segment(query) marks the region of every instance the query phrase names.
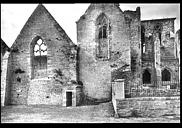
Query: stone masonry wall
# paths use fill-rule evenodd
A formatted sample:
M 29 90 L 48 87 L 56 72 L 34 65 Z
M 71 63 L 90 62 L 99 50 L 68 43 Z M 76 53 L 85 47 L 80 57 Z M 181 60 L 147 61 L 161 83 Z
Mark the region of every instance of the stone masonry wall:
M 174 52 L 174 39 L 171 39 L 170 36 L 170 31 L 174 33 L 174 19 L 162 19 L 160 20 L 151 20 L 143 21 L 141 22 L 142 26 L 144 26 L 145 31 L 145 35 L 146 37 L 149 33 L 152 34 L 153 34 L 154 40 L 155 42 L 156 38 L 156 35 L 154 34 L 156 34 L 154 30 L 156 25 L 160 24 L 161 26 L 161 52 L 160 50 L 162 57 L 163 58 L 168 56 L 170 57 L 172 56 L 173 57 L 175 56 L 173 50 Z
M 100 102 L 111 100 L 111 73 L 113 69 L 111 68 L 113 64 L 114 65 L 116 69 L 121 67 L 125 65 L 126 64 L 130 66 L 130 45 L 129 36 L 126 27 L 127 27 L 125 21 L 123 12 L 119 9 L 119 7 L 113 4 L 91 4 L 85 13 L 80 19 L 77 23 L 77 38 L 78 44 L 80 48 L 79 53 L 79 80 L 82 81 L 83 85 L 83 90 L 85 97 L 88 97 L 88 99 L 93 99 Z M 109 20 L 110 22 L 111 29 L 111 33 L 109 37 L 109 49 L 110 57 L 109 59 L 104 61 L 102 60 L 98 60 L 96 57 L 96 20 L 98 16 L 103 13 L 104 13 Z
M 130 98 L 121 100 L 117 100 L 116 98 L 117 106 L 117 111 L 119 115 L 119 117 L 154 117 L 175 116 L 179 117 L 180 115 L 180 97 L 145 97 L 141 98 L 142 97 L 138 98 Z
M 10 71 L 11 77 L 9 80 L 12 83 L 8 85 L 11 89 L 9 97 L 9 104 L 61 104 L 62 100 L 61 99 L 61 93 L 59 93 L 59 89 L 52 91 L 54 88 L 54 81 L 55 69 L 59 70 L 60 69 L 65 77 L 69 80 L 76 80 L 76 63 L 74 51 L 76 51 L 75 46 L 70 39 L 46 9 L 43 5 L 38 5 L 38 6 L 33 13 L 21 31 L 16 40 L 12 46 L 12 52 L 10 53 L 11 57 L 11 66 L 8 67 Z M 47 46 L 47 75 L 43 78 L 37 80 L 33 79 L 32 74 L 33 67 L 32 66 L 32 55 L 31 51 L 32 45 L 32 41 L 38 36 L 40 36 Z M 17 70 L 22 71 L 17 74 Z M 59 88 L 64 85 L 59 84 Z
M 141 75 L 140 76 L 141 66 L 141 18 L 140 20 L 141 15 L 140 11 L 140 7 L 138 7 L 137 6 L 136 11 L 124 11 L 124 13 L 126 21 L 128 28 L 127 28 L 129 36 L 130 43 L 131 45 L 130 44 L 131 51 L 130 49 L 131 58 L 131 62 L 132 82 L 136 83 L 140 83 Z
M 145 37 L 147 37 L 147 35 L 152 34 L 155 42 L 157 38 L 157 36 L 156 31 L 154 30 L 156 25 L 161 25 L 161 34 L 160 51 L 160 62 L 157 61 L 157 65 L 159 65 L 158 71 L 159 70 L 162 72 L 163 69 L 166 68 L 170 71 L 171 75 L 171 81 L 177 81 L 179 77 L 178 73 L 179 71 L 178 66 L 179 68 L 179 63 L 177 59 L 176 58 L 175 42 L 174 38 L 170 38 L 171 35 L 172 37 L 171 32 L 175 33 L 174 32 L 174 22 L 175 18 L 165 18 L 167 19 L 150 20 L 142 21 L 141 24 L 144 27 L 145 31 Z M 142 67 L 143 70 L 147 68 L 151 69 L 152 70 L 154 65 L 147 65 L 147 61 L 144 61 Z M 152 77 L 151 79 L 153 80 L 155 76 L 154 72 L 152 71 Z M 148 60 L 148 63 L 153 62 L 152 58 L 151 60 Z M 158 75 L 161 77 L 157 79 L 159 80 L 162 80 L 161 75 Z M 152 55 L 154 54 L 152 53 L 151 53 Z
M 172 59 L 170 60 L 162 61 L 161 66 L 161 70 L 166 69 L 164 68 L 168 69 L 171 74 L 171 81 L 179 81 L 180 80 L 179 75 L 179 61 L 176 59 Z

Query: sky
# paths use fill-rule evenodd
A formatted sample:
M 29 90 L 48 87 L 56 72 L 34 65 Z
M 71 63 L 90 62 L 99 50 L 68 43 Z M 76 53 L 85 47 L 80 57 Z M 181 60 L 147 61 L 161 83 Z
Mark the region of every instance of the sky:
M 1 37 L 4 41 L 10 48 L 12 44 L 13 44 L 24 25 L 37 6 L 39 4 L 1 4 Z M 86 3 L 88 4 L 43 4 L 50 13 L 65 31 L 67 34 L 76 45 L 77 41 L 76 22 L 83 15 L 90 4 Z M 176 17 L 175 24 L 175 33 L 180 27 L 180 3 L 171 4 L 128 4 L 124 4 L 120 3 L 120 7 L 122 11 L 129 10 L 136 10 L 136 7 L 140 6 L 141 10 L 141 20 L 159 19 L 162 18 L 171 18 Z

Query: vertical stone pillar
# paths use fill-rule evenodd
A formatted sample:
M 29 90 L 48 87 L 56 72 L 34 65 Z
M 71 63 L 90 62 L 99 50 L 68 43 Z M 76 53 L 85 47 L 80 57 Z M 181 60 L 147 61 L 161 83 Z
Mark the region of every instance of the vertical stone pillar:
M 178 60 L 179 58 L 178 63 L 179 61 L 179 83 L 180 81 L 181 76 L 180 78 L 180 37 L 178 37 L 177 48 Z
M 81 105 L 82 99 L 83 98 L 82 95 L 83 97 L 82 92 L 82 86 L 81 85 L 77 85 L 75 91 L 76 89 L 76 106 L 77 106 Z
M 155 72 L 154 76 L 155 88 L 156 86 L 160 88 L 161 84 L 160 80 L 161 82 L 161 66 L 160 68 L 161 63 L 160 48 L 160 41 L 158 37 L 158 34 L 157 37 L 154 43 L 154 70 L 155 70 L 154 74 Z
M 117 108 L 117 100 L 119 99 L 120 100 L 125 98 L 125 94 L 124 83 L 124 79 L 117 79 L 119 80 L 114 80 L 116 81 L 112 82 L 112 101 L 115 113 L 115 117 L 118 117 Z
M 176 57 L 178 60 L 178 65 L 179 75 L 178 79 L 180 82 L 180 39 L 179 35 L 180 37 L 179 33 L 177 33 L 176 32 L 175 43 L 176 48 L 175 46 L 176 52 Z M 179 32 L 179 30 L 177 31 Z
M 7 79 L 8 73 L 7 75 L 8 71 L 7 73 L 8 65 L 8 60 L 10 52 L 6 52 L 4 55 L 3 59 L 2 57 L 2 60 L 1 64 L 2 62 L 1 69 L 2 67 L 1 71 L 2 69 L 1 76 L 1 106 L 5 106 L 5 98 L 7 91 L 6 93 L 7 83 Z
M 63 88 L 62 95 L 62 106 L 66 107 L 66 88 Z
M 118 79 L 114 81 L 112 85 L 112 92 L 116 100 L 117 99 L 124 99 L 125 97 L 124 84 L 124 79 Z

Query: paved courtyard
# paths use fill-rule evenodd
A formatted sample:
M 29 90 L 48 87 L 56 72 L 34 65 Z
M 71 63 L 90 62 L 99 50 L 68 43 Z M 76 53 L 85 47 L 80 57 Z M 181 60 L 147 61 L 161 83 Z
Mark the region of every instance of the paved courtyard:
M 105 114 L 107 113 L 101 110 L 97 110 L 100 109 L 97 105 L 90 106 L 72 107 L 67 107 L 69 108 L 58 106 L 49 105 L 27 106 L 22 105 L 20 106 L 11 106 L 1 107 L 1 123 L 180 123 L 180 118 L 178 117 L 169 117 L 171 116 L 160 118 L 119 118 L 109 117 L 110 114 Z

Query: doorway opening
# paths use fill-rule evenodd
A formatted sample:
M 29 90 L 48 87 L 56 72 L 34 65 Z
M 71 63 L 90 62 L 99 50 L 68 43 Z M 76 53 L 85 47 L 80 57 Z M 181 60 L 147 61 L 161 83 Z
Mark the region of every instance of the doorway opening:
M 66 92 L 66 104 L 67 108 L 68 106 L 72 106 L 72 92 Z
M 150 72 L 146 69 L 143 74 L 143 84 L 151 84 L 151 76 Z

